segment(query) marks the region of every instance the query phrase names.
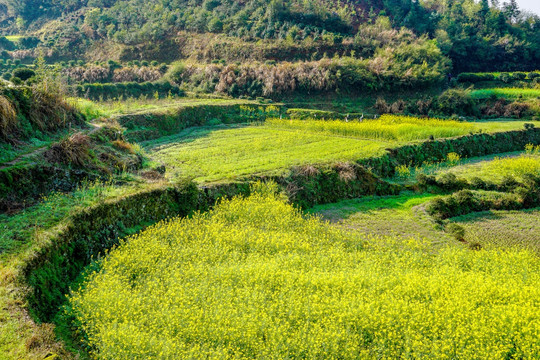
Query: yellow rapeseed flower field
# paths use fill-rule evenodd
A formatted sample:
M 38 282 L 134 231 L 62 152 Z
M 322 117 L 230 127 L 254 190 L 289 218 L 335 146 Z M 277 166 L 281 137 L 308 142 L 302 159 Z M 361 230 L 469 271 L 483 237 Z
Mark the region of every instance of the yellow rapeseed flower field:
M 357 121 L 329 120 L 325 121 L 317 120 L 290 120 L 270 119 L 265 122 L 266 126 L 278 128 L 287 128 L 299 130 L 310 131 L 362 138 L 404 142 L 418 140 L 425 140 L 432 136 L 436 138 L 443 138 L 464 135 L 477 130 L 478 128 L 475 124 L 450 120 L 420 118 L 407 116 L 391 115 L 383 115 L 379 119 L 373 120 Z
M 441 173 L 452 173 L 459 177 L 464 178 L 469 180 L 477 177 L 487 181 L 499 182 L 506 177 L 510 176 L 520 180 L 527 175 L 540 176 L 540 146 L 536 146 L 528 145 L 526 152 L 516 156 L 506 157 L 496 157 L 491 160 L 468 164 L 445 170 Z
M 434 250 L 421 239 L 361 238 L 359 234 L 344 231 L 302 213 L 262 184 L 251 197 L 221 202 L 212 212 L 160 223 L 126 240 L 103 260 L 100 271 L 91 274 L 69 300 L 95 358 L 106 359 L 418 359 L 539 359 L 540 353 L 540 263 L 535 255 L 524 251 L 473 251 L 450 245 Z

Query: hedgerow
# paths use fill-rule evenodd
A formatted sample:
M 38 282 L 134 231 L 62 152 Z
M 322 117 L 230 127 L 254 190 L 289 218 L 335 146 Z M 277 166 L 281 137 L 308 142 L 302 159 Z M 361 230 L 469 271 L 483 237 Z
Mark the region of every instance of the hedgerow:
M 102 100 L 128 98 L 130 97 L 137 98 L 142 96 L 151 97 L 183 96 L 185 92 L 178 87 L 167 82 L 159 82 L 155 83 L 149 82 L 140 83 L 132 82 L 126 82 L 124 83 L 100 83 L 77 85 L 75 88 L 77 96 L 93 100 Z

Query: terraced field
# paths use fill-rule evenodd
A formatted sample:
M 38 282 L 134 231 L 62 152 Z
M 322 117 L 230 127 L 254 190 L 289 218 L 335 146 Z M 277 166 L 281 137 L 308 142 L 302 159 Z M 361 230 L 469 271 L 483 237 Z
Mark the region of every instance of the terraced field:
M 278 174 L 293 166 L 311 163 L 323 163 L 341 160 L 352 160 L 383 155 L 384 149 L 395 145 L 388 141 L 374 141 L 321 133 L 269 128 L 258 126 L 248 126 L 229 129 L 200 129 L 192 130 L 165 140 L 170 144 L 154 146 L 149 153 L 155 162 L 166 164 L 173 179 L 184 177 L 194 178 L 197 182 L 207 182 L 237 179 L 252 174 Z
M 471 97 L 478 99 L 486 99 L 492 97 L 500 97 L 513 100 L 520 98 L 529 99 L 534 99 L 540 97 L 540 89 L 509 88 L 491 88 L 487 89 L 483 89 L 473 90 L 471 93 Z
M 532 303 L 540 294 L 540 268 L 536 257 L 524 252 L 473 252 L 462 247 L 444 246 L 437 251 L 418 238 L 406 240 L 396 236 L 363 236 L 358 233 L 341 230 L 312 218 L 308 218 L 263 188 L 247 199 L 239 198 L 224 202 L 208 214 L 189 219 L 164 222 L 126 241 L 102 262 L 100 271 L 93 272 L 71 299 L 71 308 L 94 347 L 93 351 L 102 359 L 161 358 L 185 358 L 201 356 L 218 359 L 346 358 L 352 359 L 420 357 L 427 352 L 440 359 L 453 358 L 503 359 L 509 353 L 525 358 L 535 358 L 540 352 L 535 336 L 540 330 L 538 323 L 527 319 L 538 319 L 540 309 Z M 405 209 L 417 200 L 402 203 Z M 511 323 L 513 337 L 506 336 Z
M 10 359 L 48 357 L 118 359 L 148 358 L 157 359 L 204 357 L 218 359 L 346 358 L 354 359 L 423 357 L 497 359 L 539 357 L 536 297 L 540 282 L 538 264 L 538 212 L 536 200 L 540 158 L 537 149 L 529 146 L 526 152 L 494 154 L 523 148 L 528 140 L 539 138 L 525 121 L 460 121 L 388 115 L 365 121 L 276 119 L 283 109 L 232 100 L 191 98 L 169 103 L 160 101 L 91 105 L 86 109 L 91 117 L 114 117 L 92 121 L 99 133 L 83 126 L 67 138 L 58 133 L 39 151 L 65 151 L 73 161 L 64 162 L 34 154 L 32 161 L 45 168 L 81 171 L 82 166 L 105 172 L 94 181 L 87 181 L 64 193 L 53 189 L 28 205 L 15 203 L 17 192 L 6 193 L 17 207 L 0 215 L 3 231 L 0 235 L 0 354 Z M 503 189 L 497 184 L 481 192 L 465 181 L 450 189 L 436 183 L 448 173 L 470 180 L 477 177 L 496 183 L 511 175 L 518 181 Z M 19 159 L 38 144 L 30 141 L 1 159 L 19 162 L 5 171 L 29 165 Z M 277 182 L 250 183 L 251 175 L 282 175 Z M 435 175 L 435 183 L 428 186 L 415 178 L 415 171 Z M 408 161 L 420 164 L 427 158 L 439 162 L 410 170 Z M 138 159 L 133 168 L 117 166 L 115 160 Z M 24 175 L 16 171 L 3 179 L 11 185 Z M 458 153 L 491 154 L 481 158 L 462 159 Z M 396 172 L 398 177 L 387 179 L 377 176 Z M 89 162 L 76 163 L 79 154 Z M 111 156 L 121 149 L 123 157 Z
M 436 224 L 431 217 L 425 213 L 424 204 L 440 196 L 431 194 L 416 194 L 412 193 L 397 196 L 381 197 L 368 197 L 343 201 L 338 203 L 316 206 L 310 209 L 310 213 L 318 215 L 336 225 L 340 227 L 364 234 L 368 236 L 372 235 L 381 236 L 395 236 L 406 239 L 423 239 L 433 244 L 448 244 L 451 239 L 443 230 L 440 225 Z
M 465 231 L 465 240 L 469 242 L 476 242 L 488 249 L 493 248 L 500 250 L 515 248 L 520 249 L 526 249 L 540 254 L 540 209 L 529 209 L 531 210 L 513 211 L 494 211 L 475 213 L 451 219 L 451 221 L 464 227 Z
M 477 162 L 470 162 L 457 166 L 446 169 L 442 169 L 436 173 L 437 177 L 446 174 L 453 174 L 460 178 L 471 180 L 475 178 L 479 178 L 485 181 L 491 181 L 497 183 L 501 182 L 506 177 L 513 177 L 521 180 L 526 174 L 540 175 L 540 153 L 536 152 L 532 153 L 524 153 L 498 157 Z
M 488 122 L 470 123 L 402 117 L 387 116 L 377 120 L 359 122 L 302 120 L 268 120 L 264 123 L 250 126 L 218 127 L 188 129 L 176 135 L 143 144 L 155 163 L 164 164 L 169 170 L 172 179 L 183 177 L 192 178 L 199 182 L 211 182 L 237 179 L 252 174 L 278 174 L 295 165 L 328 163 L 339 161 L 351 161 L 380 156 L 387 149 L 414 141 L 428 140 L 431 135 L 436 139 L 468 134 L 472 132 L 483 131 L 495 132 L 522 128 L 523 122 Z

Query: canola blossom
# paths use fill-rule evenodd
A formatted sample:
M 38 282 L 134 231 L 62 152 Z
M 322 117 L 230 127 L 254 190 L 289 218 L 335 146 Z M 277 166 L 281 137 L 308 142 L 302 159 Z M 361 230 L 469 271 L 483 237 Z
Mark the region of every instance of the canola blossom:
M 137 235 L 127 238 L 102 261 L 99 271 L 92 273 L 70 299 L 71 307 L 95 359 L 362 359 L 428 358 L 433 359 L 538 359 L 540 355 L 540 263 L 534 254 L 524 251 L 474 251 L 451 245 L 434 249 L 421 240 L 392 238 L 364 238 L 360 234 L 339 229 L 314 217 L 306 216 L 271 191 L 256 190 L 250 197 L 222 201 L 213 211 L 188 218 L 162 222 Z
M 334 134 L 344 136 L 391 141 L 399 141 L 404 142 L 416 140 L 424 140 L 429 139 L 431 135 L 437 138 L 444 138 L 464 135 L 476 130 L 477 128 L 474 124 L 450 120 L 432 119 L 426 119 L 408 116 L 390 115 L 383 115 L 378 120 L 354 121 L 348 122 L 340 120 L 291 120 L 269 119 L 265 123 L 268 127 L 283 128 Z
M 496 157 L 492 160 L 469 164 L 450 169 L 444 172 L 453 173 L 458 177 L 470 180 L 476 177 L 488 181 L 500 182 L 506 177 L 512 177 L 518 180 L 522 180 L 528 176 L 540 176 L 540 146 L 535 147 L 529 146 L 526 152 L 514 157 Z

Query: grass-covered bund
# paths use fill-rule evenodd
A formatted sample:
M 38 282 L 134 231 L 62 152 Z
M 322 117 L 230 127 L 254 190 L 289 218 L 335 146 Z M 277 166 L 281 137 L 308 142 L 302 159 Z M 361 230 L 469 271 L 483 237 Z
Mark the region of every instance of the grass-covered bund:
M 85 333 L 93 355 L 102 359 L 167 358 L 252 359 L 314 358 L 357 359 L 390 358 L 421 358 L 427 354 L 438 359 L 472 359 L 535 358 L 539 357 L 540 311 L 537 300 L 540 295 L 540 266 L 536 255 L 522 251 L 475 251 L 449 244 L 435 251 L 420 239 L 377 236 L 363 236 L 334 228 L 315 218 L 307 217 L 267 189 L 259 189 L 248 198 L 240 197 L 221 203 L 209 213 L 196 215 L 190 219 L 166 221 L 124 241 L 99 264 L 101 271 L 92 273 L 70 300 L 72 310 Z

